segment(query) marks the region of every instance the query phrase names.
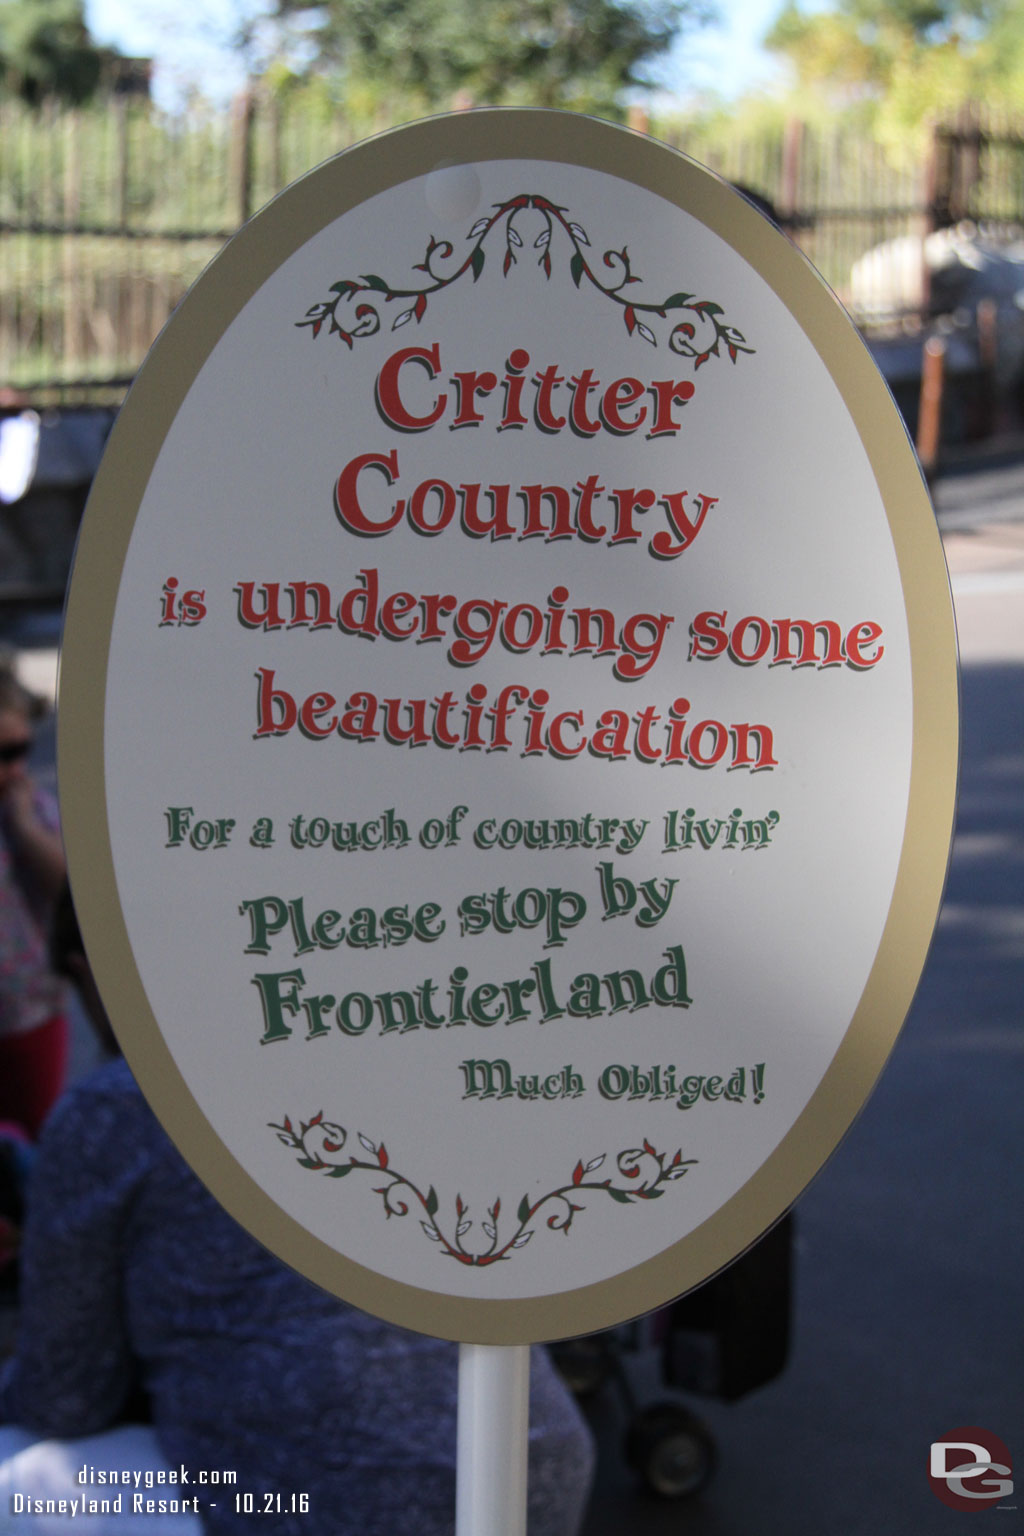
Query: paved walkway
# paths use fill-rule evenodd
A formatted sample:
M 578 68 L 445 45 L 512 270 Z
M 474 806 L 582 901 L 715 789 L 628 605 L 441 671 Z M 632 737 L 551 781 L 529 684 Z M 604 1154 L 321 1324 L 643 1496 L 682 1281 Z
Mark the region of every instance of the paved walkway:
M 1024 491 L 1017 506 L 1018 521 L 979 521 L 967 530 L 959 527 L 944 531 L 943 540 L 956 610 L 961 663 L 966 666 L 986 661 L 1024 661 Z

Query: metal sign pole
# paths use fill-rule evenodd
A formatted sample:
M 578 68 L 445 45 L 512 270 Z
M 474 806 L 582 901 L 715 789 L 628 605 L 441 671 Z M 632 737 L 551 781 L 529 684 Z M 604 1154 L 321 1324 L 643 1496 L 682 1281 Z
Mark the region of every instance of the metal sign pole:
M 459 1355 L 456 1520 L 456 1536 L 525 1536 L 526 1532 L 530 1346 L 496 1346 L 461 1344 Z

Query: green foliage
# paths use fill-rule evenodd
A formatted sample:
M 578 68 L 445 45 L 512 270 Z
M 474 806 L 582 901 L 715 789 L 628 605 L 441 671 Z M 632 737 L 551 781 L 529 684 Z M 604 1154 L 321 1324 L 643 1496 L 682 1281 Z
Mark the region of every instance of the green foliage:
M 767 47 L 789 60 L 802 102 L 817 96 L 836 108 L 866 113 L 880 139 L 918 153 L 927 123 L 948 116 L 971 100 L 1018 109 L 1024 92 L 1024 0 L 837 0 L 832 9 L 806 12 L 796 0 L 788 0 L 765 40 Z
M 829 11 L 806 14 L 794 0 L 789 0 L 765 39 L 765 46 L 771 51 L 785 55 L 795 72 L 798 85 L 816 87 L 826 85 L 859 86 L 869 82 L 878 68 L 877 48 L 861 37 L 855 18 L 847 12 Z
M 84 102 L 94 93 L 99 82 L 103 54 L 92 41 L 86 25 L 82 0 L 0 0 L 0 94 L 16 96 L 34 107 L 51 98 L 72 104 Z
M 457 97 L 478 105 L 524 104 L 622 115 L 624 93 L 631 87 L 650 84 L 646 71 L 651 62 L 666 52 L 684 25 L 704 18 L 696 0 L 329 0 L 317 13 L 309 34 L 313 73 L 332 73 L 345 82 L 346 92 L 372 81 L 381 98 L 400 98 L 407 107 L 431 110 L 450 106 Z M 309 9 L 302 0 L 278 0 L 280 18 L 287 18 Z

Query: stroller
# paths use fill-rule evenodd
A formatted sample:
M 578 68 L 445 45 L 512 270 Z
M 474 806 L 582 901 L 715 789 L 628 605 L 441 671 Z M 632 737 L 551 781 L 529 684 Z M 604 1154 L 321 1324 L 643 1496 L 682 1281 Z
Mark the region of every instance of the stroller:
M 644 1318 L 605 1332 L 549 1346 L 557 1367 L 572 1390 L 581 1400 L 609 1386 L 618 1393 L 629 1415 L 623 1446 L 626 1462 L 650 1490 L 666 1499 L 682 1499 L 698 1493 L 713 1477 L 718 1456 L 711 1432 L 699 1416 L 673 1398 L 640 1405 L 627 1370 L 628 1355 L 654 1349 L 661 1383 L 667 1389 L 735 1402 L 781 1374 L 788 1356 L 790 1335 L 793 1216 L 788 1214 L 733 1263 L 692 1292 Z

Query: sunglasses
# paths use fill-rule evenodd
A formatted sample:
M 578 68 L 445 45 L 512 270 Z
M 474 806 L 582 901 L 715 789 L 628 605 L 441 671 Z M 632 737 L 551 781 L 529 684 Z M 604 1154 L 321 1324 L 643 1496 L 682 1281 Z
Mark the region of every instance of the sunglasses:
M 0 764 L 9 765 L 24 759 L 29 753 L 33 744 L 28 739 L 16 742 L 0 745 Z

